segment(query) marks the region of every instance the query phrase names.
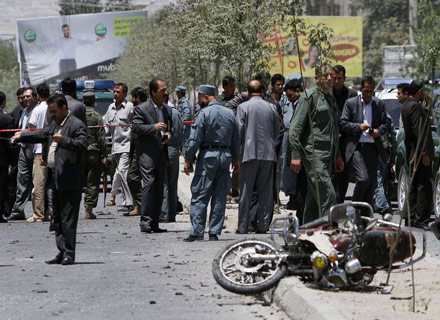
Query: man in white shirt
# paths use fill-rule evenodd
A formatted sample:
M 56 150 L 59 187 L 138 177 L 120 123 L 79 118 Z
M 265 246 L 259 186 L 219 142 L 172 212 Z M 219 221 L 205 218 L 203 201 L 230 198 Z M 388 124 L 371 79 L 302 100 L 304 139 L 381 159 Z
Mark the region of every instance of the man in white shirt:
M 122 83 L 118 83 L 114 85 L 114 94 L 115 102 L 110 105 L 107 112 L 104 117 L 104 124 L 110 126 L 106 128 L 106 133 L 110 133 L 112 140 L 112 149 L 111 153 L 114 160 L 117 164 L 116 170 L 113 179 L 111 197 L 106 205 L 113 206 L 116 204 L 116 195 L 121 187 L 124 200 L 122 205 L 126 207 L 131 207 L 133 204 L 133 199 L 127 181 L 127 176 L 130 162 L 129 157 L 131 133 L 131 126 L 133 115 L 133 104 L 125 99 L 126 98 L 128 89 L 126 85 Z
M 28 222 L 42 222 L 45 218 L 45 187 L 47 172 L 46 165 L 42 157 L 42 143 L 34 144 L 34 156 L 32 176 L 33 178 L 32 200 L 33 212 L 33 216 L 27 219 Z M 43 129 L 47 124 L 47 105 L 46 101 L 50 94 L 50 90 L 47 84 L 43 83 L 37 87 L 37 97 L 40 102 L 34 109 L 29 120 L 29 128 Z
M 380 136 L 385 134 L 388 129 L 388 125 L 384 102 L 374 97 L 375 82 L 371 76 L 365 76 L 361 81 L 361 95 L 346 100 L 343 109 L 339 124 L 340 130 L 346 133 L 346 140 L 345 157 L 347 165 L 352 167 L 355 177 L 356 184 L 353 193 L 352 200 L 367 202 L 373 206 L 373 196 L 377 181 L 377 168 L 378 156 L 386 162 L 386 156 Z

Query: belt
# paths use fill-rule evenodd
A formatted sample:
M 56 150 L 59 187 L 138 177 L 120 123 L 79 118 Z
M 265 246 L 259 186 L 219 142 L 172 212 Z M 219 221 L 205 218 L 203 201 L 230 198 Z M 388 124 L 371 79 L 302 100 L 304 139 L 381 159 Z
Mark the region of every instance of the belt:
M 215 145 L 204 145 L 199 148 L 202 150 L 208 149 L 219 150 L 226 150 L 230 148 L 229 146 Z
M 357 145 L 358 147 L 365 148 L 370 148 L 375 147 L 375 143 L 363 142 L 358 142 Z

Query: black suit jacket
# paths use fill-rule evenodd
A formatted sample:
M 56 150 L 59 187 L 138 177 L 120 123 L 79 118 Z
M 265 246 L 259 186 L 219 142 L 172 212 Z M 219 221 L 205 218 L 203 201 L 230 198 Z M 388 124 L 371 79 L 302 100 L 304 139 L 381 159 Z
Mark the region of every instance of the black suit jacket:
M 8 140 L 0 139 L 0 166 L 3 167 L 8 167 L 10 163 L 10 145 Z M 0 130 L 9 129 L 15 128 L 14 127 L 14 120 L 10 115 L 6 114 L 2 111 L 0 111 Z M 0 133 L 0 137 L 3 138 L 8 138 L 13 134 L 9 133 Z
M 362 132 L 359 125 L 364 122 L 363 115 L 363 104 L 361 99 L 361 95 L 346 100 L 339 123 L 340 129 L 346 133 L 346 140 L 345 142 L 346 146 L 345 150 L 346 162 L 349 162 L 356 148 L 357 143 L 358 143 Z M 378 130 L 381 136 L 382 135 L 386 134 L 388 125 L 384 102 L 374 97 L 373 97 L 371 102 L 372 106 L 372 120 L 371 127 Z M 380 157 L 386 162 L 386 155 L 380 137 L 374 139 L 377 152 Z
M 55 152 L 55 161 L 54 176 L 55 188 L 61 191 L 78 191 L 84 186 L 85 180 L 82 159 L 82 155 L 87 149 L 87 134 L 86 127 L 81 120 L 70 114 L 61 130 L 62 137 Z M 43 152 L 46 159 L 48 154 L 53 135 L 56 131 L 57 124 L 53 121 L 41 131 L 24 131 L 21 135 L 20 141 L 28 143 L 45 143 Z
M 138 138 L 136 141 L 136 152 L 140 162 L 143 161 L 149 162 L 158 160 L 161 152 L 165 152 L 167 156 L 167 147 L 161 143 L 162 137 L 161 133 L 155 130 L 154 125 L 159 122 L 159 120 L 152 100 L 148 99 L 147 101 L 137 106 L 134 110 L 132 132 L 138 134 Z M 167 132 L 172 133 L 172 129 L 173 125 L 172 120 L 172 109 L 167 105 L 163 104 L 162 106 L 164 122 L 167 124 Z
M 416 149 L 417 144 L 420 143 L 420 151 L 418 155 L 428 154 L 433 161 L 434 157 L 434 147 L 430 125 L 429 117 L 421 105 L 413 98 L 409 97 L 402 106 L 401 114 L 405 136 L 404 142 L 405 144 L 408 163 L 413 156 Z
M 18 128 L 19 127 L 19 123 L 21 115 L 24 109 L 21 105 L 17 105 L 9 115 L 13 117 L 14 120 L 13 125 L 14 128 Z

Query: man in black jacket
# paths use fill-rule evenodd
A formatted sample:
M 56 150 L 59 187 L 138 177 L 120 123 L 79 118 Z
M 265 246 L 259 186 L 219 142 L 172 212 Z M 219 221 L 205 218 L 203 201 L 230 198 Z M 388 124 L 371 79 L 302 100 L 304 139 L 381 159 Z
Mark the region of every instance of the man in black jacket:
M 8 170 L 10 163 L 10 148 L 8 138 L 10 134 L 6 132 L 1 132 L 0 135 L 0 223 L 4 223 L 8 221 L 3 217 L 7 212 L 7 208 L 6 204 L 8 201 L 8 184 L 9 186 Z M 6 95 L 0 91 L 0 130 L 11 129 L 13 126 L 14 119 L 10 116 L 4 112 L 6 105 Z
M 432 169 L 431 164 L 434 159 L 434 148 L 428 114 L 418 102 L 424 99 L 423 82 L 418 80 L 413 80 L 409 89 L 409 96 L 403 105 L 401 113 L 405 136 L 404 141 L 406 150 L 407 160 L 410 170 L 410 180 L 413 176 L 408 195 L 409 210 L 411 225 L 417 227 L 426 227 L 432 211 L 433 205 L 433 200 L 432 196 L 433 192 L 431 179 L 432 177 Z
M 353 193 L 352 201 L 363 201 L 373 205 L 373 196 L 377 181 L 377 166 L 378 156 L 386 160 L 386 156 L 380 136 L 384 135 L 387 131 L 388 125 L 384 103 L 380 100 L 374 97 L 375 82 L 371 76 L 365 76 L 361 81 L 361 89 L 362 95 L 348 99 L 345 103 L 339 124 L 341 131 L 346 132 L 345 143 L 345 158 L 347 165 L 352 167 L 355 175 L 356 184 Z
M 338 109 L 338 114 L 337 119 L 339 120 L 342 114 L 343 108 L 345 103 L 347 99 L 352 98 L 357 96 L 357 92 L 345 86 L 346 72 L 345 68 L 341 65 L 335 65 L 332 69 L 333 86 L 330 90 L 330 94 L 335 98 Z M 339 173 L 335 172 L 332 179 L 336 194 L 336 203 L 343 203 L 345 199 L 346 192 L 348 187 L 349 179 L 349 169 L 346 164 L 343 171 Z M 339 136 L 339 149 L 345 164 L 345 142 L 346 134 L 340 129 Z
M 171 108 L 165 104 L 165 98 L 168 93 L 165 81 L 159 78 L 155 78 L 149 83 L 150 95 L 150 99 L 139 105 L 134 110 L 132 132 L 138 135 L 136 142 L 136 153 L 138 157 L 139 166 L 142 179 L 142 186 L 141 211 L 140 226 L 141 232 L 149 233 L 153 232 L 158 233 L 165 232 L 168 230 L 159 228 L 159 219 L 163 198 L 163 187 L 164 171 L 168 161 L 168 153 L 166 144 L 171 140 L 172 127 Z
M 28 131 L 18 132 L 12 137 L 13 142 L 45 143 L 44 153 L 48 169 L 48 179 L 52 180 L 54 206 L 53 210 L 55 229 L 56 241 L 59 252 L 54 259 L 45 262 L 49 264 L 71 265 L 75 262 L 76 232 L 82 188 L 84 184 L 84 174 L 82 162 L 82 155 L 87 149 L 87 135 L 86 128 L 83 122 L 71 114 L 67 106 L 66 98 L 61 94 L 54 94 L 47 101 L 49 115 L 53 121 L 41 131 Z

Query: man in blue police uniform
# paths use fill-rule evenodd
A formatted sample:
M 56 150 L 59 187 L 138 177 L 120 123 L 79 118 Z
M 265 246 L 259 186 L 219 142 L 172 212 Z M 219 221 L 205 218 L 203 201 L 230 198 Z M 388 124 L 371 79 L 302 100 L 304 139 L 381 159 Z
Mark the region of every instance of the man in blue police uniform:
M 195 174 L 191 186 L 192 195 L 190 211 L 191 221 L 190 235 L 183 241 L 190 242 L 203 239 L 207 215 L 207 206 L 211 199 L 211 211 L 209 219 L 209 240 L 216 241 L 221 233 L 224 220 L 226 205 L 226 197 L 230 187 L 230 175 L 229 168 L 232 162 L 233 171 L 239 169 L 239 151 L 238 128 L 237 122 L 232 111 L 222 106 L 215 98 L 215 86 L 201 85 L 198 92 L 198 99 L 201 109 L 197 117 L 196 122 L 191 131 L 185 156 L 184 171 L 188 176 L 191 164 L 194 160 L 196 152 L 200 149 L 197 159 Z
M 182 121 L 189 121 L 194 120 L 193 112 L 193 108 L 191 104 L 187 98 L 185 97 L 186 93 L 186 87 L 182 86 L 179 86 L 176 91 L 176 93 L 178 100 L 178 108 Z M 187 145 L 187 141 L 189 137 L 190 133 L 191 127 L 190 125 L 185 125 L 184 128 L 182 143 L 182 153 L 185 154 L 185 152 Z

